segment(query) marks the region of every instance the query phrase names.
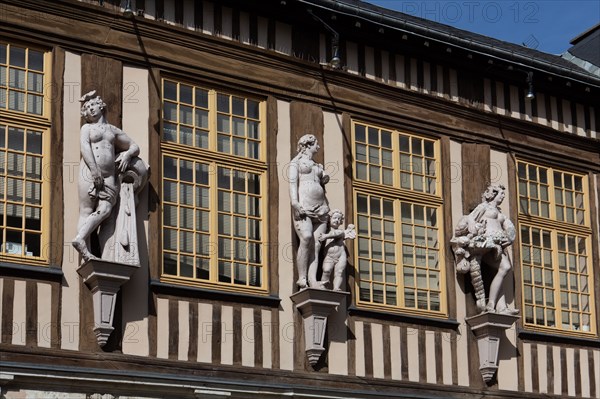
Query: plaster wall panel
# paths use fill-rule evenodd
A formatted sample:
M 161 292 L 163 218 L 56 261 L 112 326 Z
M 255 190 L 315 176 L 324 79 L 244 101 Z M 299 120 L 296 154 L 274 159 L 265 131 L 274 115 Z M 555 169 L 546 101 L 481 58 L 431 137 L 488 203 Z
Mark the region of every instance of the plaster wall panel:
M 404 56 L 396 54 L 395 59 L 395 64 L 396 72 L 395 70 L 396 80 L 396 86 L 398 86 L 402 88 L 406 88 L 405 75 L 405 63 Z
M 356 359 L 356 376 L 363 377 L 366 375 L 365 364 L 365 356 L 364 333 L 364 326 L 363 322 L 357 321 L 355 324 L 355 330 L 354 332 L 356 343 L 355 347 L 356 351 L 355 357 Z
M 76 251 L 71 247 L 70 242 L 65 242 L 64 250 L 62 270 L 64 274 L 64 281 L 62 285 L 61 304 L 61 349 L 79 350 L 79 328 L 80 278 L 76 270 L 79 265 L 79 258 Z M 80 124 L 81 119 L 79 99 L 82 84 L 81 75 L 81 56 L 66 51 L 65 56 L 64 85 L 63 89 L 65 98 L 63 108 L 64 143 L 79 143 Z M 75 151 L 65 144 L 63 152 L 63 162 L 69 173 L 63 173 L 64 206 L 65 214 L 64 233 L 65 241 L 71 240 L 77 233 L 77 215 L 68 216 L 73 213 L 66 211 L 79 209 L 78 182 L 78 174 L 80 158 L 79 151 Z
M 419 381 L 419 356 L 426 354 L 419 354 L 419 344 L 418 340 L 419 330 L 412 328 L 407 328 L 408 367 L 408 376 L 410 381 L 417 382 Z
M 275 48 L 277 52 L 288 55 L 292 55 L 292 26 L 288 24 L 277 22 L 276 25 Z
M 202 32 L 206 34 L 212 35 L 214 32 L 214 5 L 212 2 L 204 1 L 201 3 L 203 6 L 203 15 Z
M 377 323 L 371 324 L 372 346 L 371 351 L 372 349 L 373 367 L 373 378 L 384 378 L 384 353 L 383 330 L 382 325 Z
M 212 362 L 212 344 L 213 322 L 212 324 L 213 316 L 213 305 L 209 303 L 204 303 L 200 302 L 198 306 L 198 347 L 197 362 L 209 363 Z
M 188 360 L 188 353 L 190 342 L 190 334 L 189 336 L 190 329 L 189 323 L 190 303 L 186 301 L 178 301 L 178 315 L 179 329 L 178 346 L 178 360 Z
M 26 334 L 27 330 L 26 323 L 26 315 L 27 317 L 26 304 L 27 299 L 26 290 L 26 281 L 15 280 L 14 286 L 13 313 L 13 324 L 12 345 L 26 345 Z
M 273 345 L 272 328 L 272 320 L 271 311 L 267 309 L 268 310 L 261 310 L 261 316 L 262 322 L 261 326 L 262 330 L 262 337 L 263 359 L 262 367 L 269 369 L 273 367 L 272 360 L 272 349 Z
M 346 42 L 346 60 L 347 72 L 357 75 L 359 74 L 358 51 L 357 44 L 353 42 Z
M 157 298 L 157 357 L 167 359 L 169 358 L 169 300 L 162 298 Z
M 149 272 L 147 239 L 148 235 L 148 185 L 140 194 L 140 200 L 136 209 L 138 245 L 141 266 L 121 289 L 123 303 L 128 305 L 122 307 L 122 313 L 124 332 L 123 353 L 148 357 L 149 351 L 148 324 L 148 286 Z M 147 69 L 129 67 L 125 66 L 123 70 L 123 98 L 122 103 L 123 117 L 122 121 L 123 129 L 140 148 L 140 158 L 149 164 L 149 139 L 147 130 L 139 127 L 147 126 L 149 117 L 149 78 Z
M 50 284 L 38 282 L 37 287 L 38 292 L 37 299 L 37 303 L 38 327 L 37 346 L 42 347 L 51 348 L 51 339 L 52 317 L 51 319 L 52 311 L 52 305 L 56 302 L 57 298 L 52 298 L 52 287 Z M 0 293 L 0 299 L 1 297 L 1 291 Z M 1 310 L 1 303 L 0 308 Z
M 280 368 L 286 370 L 293 370 L 294 364 L 294 345 L 293 328 L 287 328 L 294 323 L 294 309 L 292 301 L 289 299 L 293 292 L 293 286 L 295 282 L 293 276 L 293 260 L 286 254 L 291 251 L 280 254 L 279 283 L 280 291 L 279 295 L 281 299 L 279 315 L 280 357 Z M 280 182 L 287 182 L 287 166 L 290 160 L 291 146 L 290 139 L 291 135 L 290 112 L 290 106 L 288 102 L 277 100 L 278 125 L 277 144 L 277 168 Z M 277 231 L 280 248 L 292 243 L 292 227 L 290 222 L 292 218 L 290 204 L 289 188 L 287 184 L 279 184 L 279 225 L 283 227 Z
M 254 310 L 251 308 L 241 308 L 241 324 L 242 332 L 241 336 L 242 340 L 242 366 L 254 367 L 255 363 L 255 350 L 254 344 L 255 340 L 254 331 Z
M 390 326 L 390 341 L 391 363 L 391 375 L 392 379 L 397 380 L 402 380 L 402 372 L 401 357 L 400 350 L 401 352 L 400 335 L 400 328 L 397 326 Z
M 342 149 L 344 144 L 343 137 L 341 115 L 329 112 L 323 112 L 324 134 L 323 138 L 324 160 L 324 168 L 331 178 L 327 186 L 327 196 L 331 210 L 338 209 L 344 210 L 345 206 L 343 161 L 343 153 Z M 329 355 L 328 369 L 331 374 L 348 375 L 347 322 L 346 299 L 344 298 L 338 308 L 332 312 L 328 319 Z M 349 239 L 345 245 L 352 245 Z M 344 220 L 344 227 L 349 221 Z M 346 287 L 345 280 L 341 287 Z
M 233 346 L 235 332 L 233 325 L 233 307 L 229 306 L 222 306 L 221 317 L 222 328 L 221 329 L 221 364 L 229 365 L 233 365 L 233 352 L 234 344 Z

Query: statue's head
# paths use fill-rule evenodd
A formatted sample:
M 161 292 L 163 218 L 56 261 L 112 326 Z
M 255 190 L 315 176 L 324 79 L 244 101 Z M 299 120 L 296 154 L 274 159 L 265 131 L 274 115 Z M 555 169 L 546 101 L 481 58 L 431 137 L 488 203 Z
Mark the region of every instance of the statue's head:
M 81 97 L 79 101 L 82 103 L 81 114 L 84 119 L 89 122 L 99 118 L 105 111 L 106 105 L 100 96 L 99 97 L 94 89 Z
M 493 201 L 493 200 L 499 196 L 500 196 L 500 201 L 503 200 L 505 191 L 505 186 L 501 184 L 493 184 L 489 183 L 487 188 L 483 194 L 482 195 L 482 201 L 489 202 Z
M 317 139 L 315 135 L 311 134 L 304 134 L 299 140 L 297 146 L 297 152 L 299 153 L 303 152 L 307 149 L 317 144 Z
M 341 210 L 337 209 L 335 209 L 331 211 L 330 216 L 330 224 L 335 224 L 338 226 L 342 224 L 344 220 L 344 215 Z

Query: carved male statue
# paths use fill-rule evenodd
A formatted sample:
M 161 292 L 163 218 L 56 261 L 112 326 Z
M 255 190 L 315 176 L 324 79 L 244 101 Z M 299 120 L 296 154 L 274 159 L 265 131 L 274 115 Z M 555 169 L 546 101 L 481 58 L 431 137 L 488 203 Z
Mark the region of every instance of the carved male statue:
M 505 196 L 505 186 L 490 184 L 482 196 L 482 202 L 468 215 L 463 216 L 457 225 L 451 243 L 456 259 L 457 273 L 470 273 L 473 286 L 475 290 L 477 309 L 481 312 L 495 312 L 514 315 L 518 313 L 518 310 L 508 308 L 502 286 L 505 277 L 512 267 L 506 248 L 512 244 L 516 236 L 515 228 L 512 222 L 501 212 L 499 207 Z M 497 271 L 490 285 L 487 304 L 481 271 L 482 261 L 487 267 Z
M 98 231 L 102 259 L 127 263 L 139 263 L 137 251 L 137 234 L 135 230 L 135 212 L 136 196 L 146 183 L 149 169 L 139 157 L 139 148 L 123 131 L 107 122 L 105 115 L 106 104 L 94 90 L 79 99 L 82 104 L 81 113 L 86 122 L 81 128 L 80 137 L 81 156 L 79 182 L 79 215 L 78 232 L 72 243 L 85 261 L 98 258 L 90 252 L 89 239 L 92 233 Z

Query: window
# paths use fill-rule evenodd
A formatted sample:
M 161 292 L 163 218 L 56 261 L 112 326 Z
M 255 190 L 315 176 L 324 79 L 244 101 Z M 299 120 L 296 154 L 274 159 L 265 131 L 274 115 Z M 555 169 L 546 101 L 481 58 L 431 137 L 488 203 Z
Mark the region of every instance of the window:
M 525 316 L 525 325 L 539 330 L 560 331 L 584 334 L 595 334 L 590 218 L 589 213 L 587 176 L 558 170 L 522 161 L 517 162 L 518 173 L 519 217 L 522 273 L 523 305 Z
M 352 123 L 355 165 L 354 188 L 354 200 L 355 218 L 358 233 L 355 242 L 357 277 L 358 304 L 365 307 L 384 308 L 442 316 L 446 314 L 445 291 L 445 278 L 443 267 L 444 250 L 440 218 L 442 207 L 439 168 L 439 141 L 427 138 L 357 122 Z
M 164 79 L 163 84 L 163 110 L 162 153 L 163 175 L 162 186 L 163 221 L 162 236 L 163 262 L 162 279 L 179 283 L 253 292 L 267 290 L 265 248 L 267 240 L 266 223 L 266 193 L 267 169 L 265 145 L 264 101 Z
M 43 99 L 43 90 L 49 82 L 50 53 L 14 44 L 0 42 L 0 254 L 3 260 L 11 262 L 46 263 L 44 249 L 48 241 L 46 226 L 48 222 L 48 210 L 49 190 L 49 184 L 43 181 L 42 172 L 44 165 L 48 162 L 45 148 L 49 143 L 50 118 Z

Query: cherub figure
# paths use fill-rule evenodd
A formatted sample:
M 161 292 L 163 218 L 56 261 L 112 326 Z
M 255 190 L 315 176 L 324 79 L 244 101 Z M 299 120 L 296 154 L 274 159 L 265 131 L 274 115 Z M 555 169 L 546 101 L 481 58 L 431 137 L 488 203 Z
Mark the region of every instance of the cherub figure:
M 333 291 L 342 291 L 342 287 L 344 274 L 347 264 L 347 256 L 344 244 L 345 239 L 354 239 L 356 236 L 355 225 L 349 224 L 346 229 L 340 228 L 344 219 L 344 215 L 341 211 L 336 209 L 331 212 L 329 225 L 331 229 L 326 233 L 318 235 L 318 240 L 325 243 L 325 256 L 322 266 L 322 276 L 320 282 L 321 288 L 325 288 L 329 284 L 331 277 L 331 272 L 334 271 L 333 286 Z

